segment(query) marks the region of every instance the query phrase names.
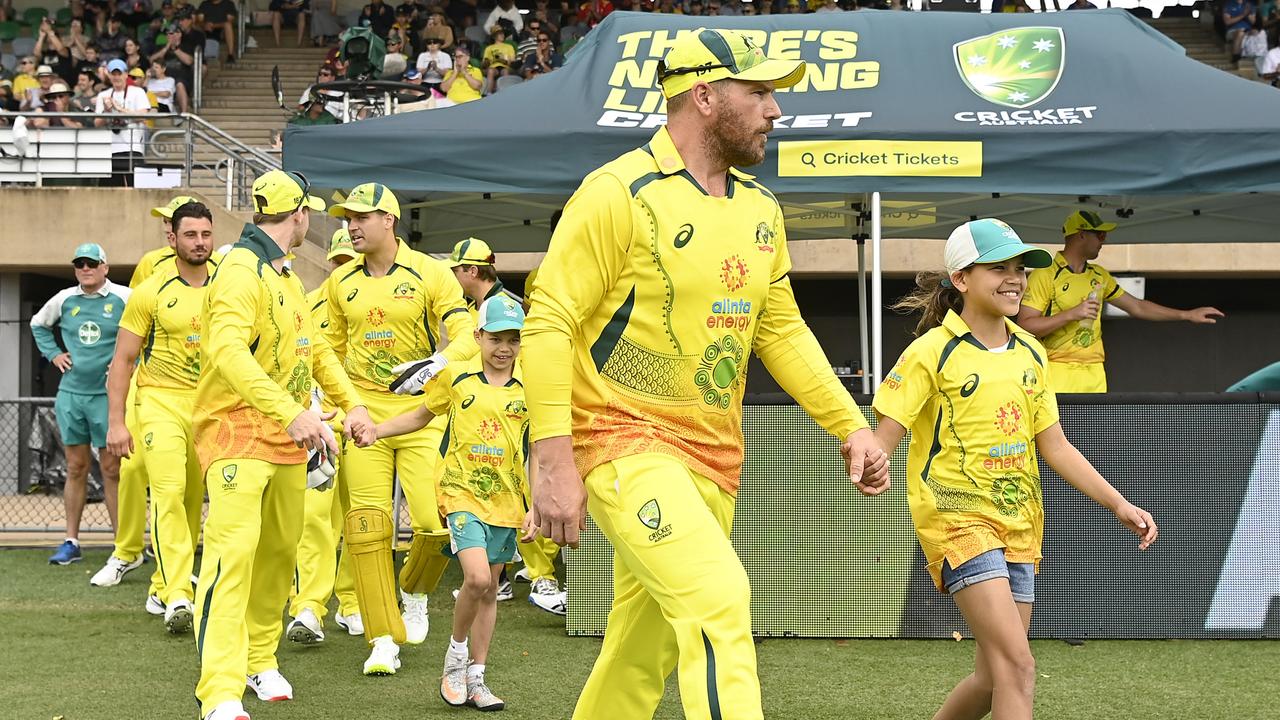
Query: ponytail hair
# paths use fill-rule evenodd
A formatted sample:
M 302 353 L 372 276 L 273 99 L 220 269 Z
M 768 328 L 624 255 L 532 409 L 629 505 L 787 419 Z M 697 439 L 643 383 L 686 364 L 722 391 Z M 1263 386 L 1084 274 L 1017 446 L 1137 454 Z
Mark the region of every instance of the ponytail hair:
M 923 315 L 916 327 L 915 337 L 921 336 L 931 329 L 940 325 L 949 309 L 959 314 L 964 307 L 962 294 L 951 285 L 946 273 L 935 271 L 927 271 L 916 274 L 916 289 L 889 307 L 893 310 L 903 315 L 921 311 Z

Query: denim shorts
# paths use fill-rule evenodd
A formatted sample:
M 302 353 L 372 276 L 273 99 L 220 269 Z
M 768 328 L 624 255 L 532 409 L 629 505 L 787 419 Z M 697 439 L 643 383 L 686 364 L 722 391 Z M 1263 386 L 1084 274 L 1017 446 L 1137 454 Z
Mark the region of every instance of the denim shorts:
M 948 593 L 955 593 L 964 588 L 989 580 L 1002 577 L 1008 579 L 1014 601 L 1021 603 L 1035 603 L 1035 563 L 1008 563 L 1005 558 L 1004 549 L 998 548 L 984 553 L 965 562 L 958 568 L 953 569 L 948 561 L 944 560 L 941 572 L 943 584 Z

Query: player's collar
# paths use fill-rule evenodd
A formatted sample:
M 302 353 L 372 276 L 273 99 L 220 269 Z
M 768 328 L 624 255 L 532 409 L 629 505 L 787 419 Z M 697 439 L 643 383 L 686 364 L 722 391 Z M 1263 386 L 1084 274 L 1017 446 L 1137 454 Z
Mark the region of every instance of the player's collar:
M 654 158 L 660 171 L 665 175 L 670 175 L 688 170 L 673 141 L 668 130 L 665 126 L 658 129 L 645 147 Z M 748 174 L 734 167 L 730 167 L 728 172 L 740 181 L 748 181 L 754 179 L 753 175 Z
M 269 263 L 287 256 L 275 241 L 259 227 L 251 223 L 246 223 L 237 244 L 250 250 L 264 262 Z
M 948 310 L 942 322 L 942 326 L 957 338 L 967 339 L 977 346 L 986 349 L 972 334 L 971 330 L 965 321 L 953 310 Z M 1006 316 L 1005 322 L 1010 338 L 1010 345 L 1012 345 L 1014 335 L 1024 331 Z

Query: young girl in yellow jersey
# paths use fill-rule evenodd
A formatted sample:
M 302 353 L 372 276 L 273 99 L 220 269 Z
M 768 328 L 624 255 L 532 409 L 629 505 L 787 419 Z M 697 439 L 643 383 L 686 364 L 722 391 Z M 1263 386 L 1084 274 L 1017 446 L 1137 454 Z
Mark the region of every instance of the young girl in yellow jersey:
M 439 511 L 448 521 L 451 553 L 458 558 L 465 578 L 456 603 L 449 649 L 446 654 L 440 696 L 451 706 L 471 705 L 485 711 L 502 710 L 505 704 L 488 689 L 484 680 L 485 664 L 496 620 L 496 595 L 503 566 L 514 558 L 518 529 L 525 522 L 524 465 L 528 442 L 528 422 L 522 383 L 514 374 L 524 319 L 523 309 L 509 298 L 498 294 L 480 305 L 475 336 L 480 348 L 480 364 L 450 364 L 426 389 L 427 399 L 421 408 L 376 425 L 377 439 L 418 431 L 439 414 L 449 413 L 442 448 L 445 467 L 437 488 Z
M 1146 549 L 1158 536 L 1152 515 L 1126 501 L 1064 437 L 1047 368 L 1047 354 L 1038 341 L 1007 318 L 1017 315 L 1027 283 L 1026 268 L 1048 266 L 1052 257 L 1044 250 L 1024 244 L 1008 224 L 990 218 L 962 224 L 948 239 L 945 251 L 946 274 L 926 273 L 917 278 L 919 290 L 899 303 L 898 308 L 925 311 L 914 340 L 882 383 L 873 405 L 880 422 L 875 434 L 890 455 L 909 429 L 911 434 L 907 473 L 910 510 L 932 579 L 940 590 L 951 594 L 977 641 L 975 670 L 952 690 L 934 720 L 985 717 L 988 713 L 1000 720 L 1031 717 L 1036 672 L 1027 637 L 1034 597 L 1034 578 L 1041 555 L 1043 512 L 1037 453 L 1067 482 L 1114 513 L 1119 521 L 1141 537 L 1139 548 Z

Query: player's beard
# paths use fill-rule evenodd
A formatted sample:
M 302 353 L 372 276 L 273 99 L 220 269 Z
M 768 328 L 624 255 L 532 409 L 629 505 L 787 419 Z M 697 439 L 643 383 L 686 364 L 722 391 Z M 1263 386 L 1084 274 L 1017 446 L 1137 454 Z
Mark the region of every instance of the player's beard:
M 759 133 L 772 131 L 772 122 L 762 127 L 754 126 L 739 113 L 726 107 L 719 115 L 716 121 L 708 126 L 704 133 L 703 144 L 709 154 L 729 166 L 741 168 L 756 165 L 763 161 L 765 156 L 764 146 L 759 142 Z
M 191 254 L 186 253 L 177 248 L 176 253 L 183 262 L 190 266 L 195 267 L 203 266 L 208 261 L 209 253 L 205 252 L 203 256 L 197 257 Z

